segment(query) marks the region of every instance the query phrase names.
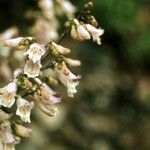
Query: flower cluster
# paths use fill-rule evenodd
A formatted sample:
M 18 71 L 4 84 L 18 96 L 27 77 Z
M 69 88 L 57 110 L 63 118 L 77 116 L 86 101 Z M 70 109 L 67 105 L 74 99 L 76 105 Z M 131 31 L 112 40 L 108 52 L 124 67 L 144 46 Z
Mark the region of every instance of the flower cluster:
M 21 37 L 9 39 L 6 38 L 4 45 L 11 50 L 21 51 L 24 57 L 24 61 L 23 65 L 17 69 L 15 68 L 11 82 L 2 88 L 0 88 L 0 150 L 14 150 L 15 145 L 19 142 L 21 137 L 30 137 L 32 130 L 22 125 L 23 122 L 30 123 L 31 121 L 30 117 L 32 109 L 37 106 L 40 110 L 49 116 L 53 116 L 57 114 L 58 110 L 56 104 L 61 102 L 62 98 L 60 97 L 58 92 L 56 92 L 51 88 L 51 84 L 58 86 L 59 81 L 66 89 L 68 97 L 74 97 L 74 94 L 77 93 L 77 87 L 79 84 L 80 75 L 76 75 L 71 72 L 70 67 L 77 67 L 81 65 L 81 61 L 68 58 L 68 54 L 70 54 L 71 50 L 59 44 L 66 34 L 63 34 L 58 42 L 52 41 L 46 44 L 42 44 L 36 41 L 39 41 L 32 37 Z M 67 33 L 70 32 L 72 38 L 82 41 L 92 39 L 100 45 L 101 44 L 101 40 L 100 36 L 104 33 L 104 30 L 100 28 L 97 28 L 97 23 L 94 17 L 91 15 L 92 21 L 87 21 L 84 23 L 78 16 L 77 19 L 73 19 L 69 20 L 69 24 L 68 28 Z M 52 0 L 39 0 L 38 4 L 40 8 L 45 19 L 43 20 L 50 25 L 50 21 L 57 25 L 55 15 L 53 10 L 57 5 L 58 10 L 56 9 L 58 14 L 63 12 L 67 14 L 68 17 L 72 17 L 77 9 L 67 0 L 56 0 L 55 7 Z M 54 75 L 48 75 L 49 83 L 45 78 L 44 70 L 51 70 Z M 7 114 L 4 110 L 9 108 L 13 110 L 12 114 Z M 10 122 L 11 118 L 12 118 L 16 121 Z M 11 35 L 7 35 L 8 38 Z M 50 39 L 55 39 L 54 37 Z M 47 26 L 48 27 L 46 30 L 50 28 Z M 47 30 L 46 33 L 47 36 Z
M 104 30 L 100 28 L 97 29 L 97 28 L 90 24 L 84 24 L 83 22 L 79 22 L 77 19 L 73 19 L 73 23 L 71 29 L 71 36 L 74 40 L 75 39 L 83 41 L 81 40 L 87 40 L 91 39 L 92 36 L 93 41 L 96 41 L 99 46 L 101 44 L 101 40 L 100 37 L 104 32 Z

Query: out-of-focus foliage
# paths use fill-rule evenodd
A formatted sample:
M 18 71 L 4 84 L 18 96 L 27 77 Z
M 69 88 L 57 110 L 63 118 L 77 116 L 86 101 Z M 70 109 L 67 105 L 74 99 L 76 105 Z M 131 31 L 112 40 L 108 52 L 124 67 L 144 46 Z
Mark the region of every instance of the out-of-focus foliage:
M 20 145 L 18 145 L 18 149 L 23 150 L 99 150 L 148 150 L 150 146 L 150 118 L 149 114 L 150 106 L 150 32 L 150 6 L 148 0 L 93 0 L 95 5 L 92 12 L 97 18 L 101 27 L 106 30 L 102 40 L 102 45 L 99 46 L 94 43 L 88 42 L 79 43 L 69 39 L 69 37 L 63 42 L 74 49 L 73 53 L 83 62 L 80 70 L 82 78 L 78 93 L 73 100 L 63 99 L 64 103 L 60 105 L 60 112 L 56 117 L 52 118 L 44 116 L 36 110 L 32 116 L 33 122 L 33 136 L 31 140 L 25 141 Z M 34 24 L 34 17 L 30 19 L 27 19 L 28 13 L 31 13 L 38 9 L 36 0 L 0 0 L 0 31 L 2 31 L 13 25 L 20 27 L 20 35 L 30 35 L 29 28 Z M 83 5 L 85 1 L 78 0 L 74 1 L 71 2 L 79 8 Z M 59 18 L 63 22 L 65 18 Z M 63 30 L 61 26 L 59 30 Z

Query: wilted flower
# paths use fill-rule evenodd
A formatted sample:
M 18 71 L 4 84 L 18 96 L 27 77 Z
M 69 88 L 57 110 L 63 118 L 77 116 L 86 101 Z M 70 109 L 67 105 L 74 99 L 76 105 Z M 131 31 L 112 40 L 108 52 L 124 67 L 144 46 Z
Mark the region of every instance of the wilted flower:
M 24 70 L 24 74 L 25 74 L 29 77 L 33 78 L 39 75 L 40 71 L 40 68 L 43 66 L 39 63 L 41 62 L 36 62 L 35 64 L 32 60 L 28 60 L 25 65 Z
M 76 32 L 77 32 L 77 36 L 79 40 L 89 40 L 91 37 L 89 33 L 85 28 L 83 25 L 81 25 L 77 19 L 75 19 L 73 20 L 77 27 Z
M 104 35 L 104 30 L 100 28 L 98 29 L 91 25 L 89 24 L 87 24 L 85 25 L 88 31 L 91 35 L 93 39 L 93 41 L 94 41 L 98 42 L 96 43 L 100 45 L 101 44 L 101 40 L 100 37 L 103 33 Z
M 65 63 L 64 62 L 60 65 L 61 64 L 57 65 L 56 64 L 55 70 L 59 79 L 62 83 L 63 85 L 67 87 L 68 95 L 68 96 L 73 97 L 73 94 L 77 92 L 76 90 L 76 86 L 79 84 L 78 81 L 73 81 L 81 78 L 79 77 L 81 76 L 77 76 L 72 73 L 67 67 Z
M 20 97 L 18 97 L 17 102 L 17 109 L 16 114 L 20 116 L 22 121 L 30 123 L 31 122 L 30 119 L 31 110 L 34 106 L 34 102 L 30 102 Z
M 25 51 L 25 55 L 29 55 L 28 56 L 33 62 L 34 63 L 39 62 L 41 58 L 45 53 L 45 50 L 44 45 L 40 45 L 36 43 L 32 43 L 34 44 L 31 44 L 29 49 L 26 53 Z
M 15 81 L 10 83 L 6 86 L 4 87 L 0 90 L 0 105 L 2 105 L 2 106 L 10 108 L 14 103 L 15 101 L 15 99 L 17 88 L 16 82 Z

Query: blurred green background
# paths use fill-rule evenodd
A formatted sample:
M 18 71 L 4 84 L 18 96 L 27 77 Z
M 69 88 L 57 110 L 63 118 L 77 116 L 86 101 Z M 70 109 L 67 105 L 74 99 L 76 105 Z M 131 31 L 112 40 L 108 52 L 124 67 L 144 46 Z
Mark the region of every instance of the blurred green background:
M 33 137 L 29 140 L 23 140 L 21 145 L 17 145 L 17 150 L 103 150 L 150 150 L 150 63 L 150 0 L 93 0 L 94 4 L 94 8 L 92 10 L 93 15 L 96 16 L 100 26 L 105 29 L 105 33 L 102 37 L 102 45 L 99 46 L 91 41 L 80 43 L 69 39 L 69 36 L 64 42 L 67 46 L 72 48 L 73 52 L 72 56 L 81 60 L 83 65 L 78 69 L 73 70 L 77 73 L 81 73 L 82 77 L 78 91 L 73 100 L 65 97 L 62 103 L 58 105 L 59 113 L 55 118 L 50 118 L 43 115 L 36 109 L 33 113 L 33 122 L 31 126 L 33 129 Z M 0 0 L 0 31 L 2 31 L 13 25 L 18 26 L 21 30 L 21 35 L 28 35 L 27 29 L 31 26 L 33 22 L 25 19 L 23 13 L 29 9 L 35 10 L 38 9 L 36 0 Z M 82 0 L 72 0 L 72 3 L 80 9 L 86 1 Z

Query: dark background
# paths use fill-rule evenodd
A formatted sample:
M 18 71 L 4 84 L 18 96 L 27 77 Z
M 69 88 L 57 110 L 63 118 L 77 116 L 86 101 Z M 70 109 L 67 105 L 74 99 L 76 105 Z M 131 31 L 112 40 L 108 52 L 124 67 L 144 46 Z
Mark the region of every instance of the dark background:
M 77 58 L 82 61 L 82 65 L 79 69 L 75 70 L 76 73 L 80 73 L 82 77 L 78 91 L 73 100 L 65 97 L 63 101 L 59 106 L 59 113 L 58 117 L 50 118 L 44 116 L 38 111 L 33 112 L 33 122 L 31 126 L 34 132 L 33 137 L 29 140 L 23 140 L 22 144 L 17 146 L 17 150 L 103 150 L 148 150 L 150 147 L 150 121 L 149 117 L 150 109 L 150 30 L 150 4 L 148 0 L 93 0 L 94 4 L 94 8 L 92 10 L 93 15 L 96 16 L 100 26 L 105 29 L 105 33 L 102 37 L 102 45 L 99 46 L 91 41 L 81 43 L 70 40 L 68 36 L 64 42 L 64 43 L 73 50 L 73 58 Z M 33 19 L 27 20 L 24 14 L 27 10 L 31 9 L 36 11 L 39 10 L 36 0 L 0 0 L 0 30 L 1 32 L 11 26 L 17 26 L 20 30 L 20 35 L 23 36 L 30 35 L 28 28 L 36 21 Z M 81 0 L 72 1 L 72 3 L 80 9 L 83 5 L 85 1 Z M 63 29 L 60 25 L 60 33 Z M 62 23 L 64 19 L 59 18 Z

